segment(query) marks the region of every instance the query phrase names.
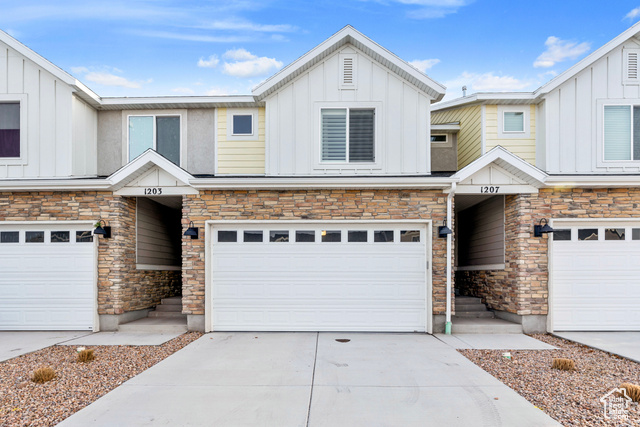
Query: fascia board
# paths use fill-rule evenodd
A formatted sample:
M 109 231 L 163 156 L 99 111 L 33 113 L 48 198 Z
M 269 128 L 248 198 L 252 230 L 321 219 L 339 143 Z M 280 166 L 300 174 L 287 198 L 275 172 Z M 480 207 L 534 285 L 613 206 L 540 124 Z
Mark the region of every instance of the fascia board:
M 400 178 L 396 179 L 384 178 L 343 178 L 194 178 L 189 182 L 194 188 L 201 189 L 274 189 L 373 189 L 377 188 L 404 189 L 410 188 L 425 189 L 431 188 L 440 189 L 450 187 L 455 180 L 438 178 L 432 179 L 427 177 L 417 178 Z
M 543 184 L 548 176 L 546 173 L 525 161 L 514 155 L 500 146 L 497 146 L 481 157 L 457 172 L 453 177 L 461 181 L 463 181 L 490 164 L 498 160 L 501 160 L 521 171 L 540 183 Z
M 142 169 L 148 170 L 154 165 L 159 167 L 185 184 L 189 183 L 194 177 L 189 173 L 150 149 L 109 176 L 109 180 L 115 188 L 127 182 L 127 178 L 138 175 L 135 173 Z

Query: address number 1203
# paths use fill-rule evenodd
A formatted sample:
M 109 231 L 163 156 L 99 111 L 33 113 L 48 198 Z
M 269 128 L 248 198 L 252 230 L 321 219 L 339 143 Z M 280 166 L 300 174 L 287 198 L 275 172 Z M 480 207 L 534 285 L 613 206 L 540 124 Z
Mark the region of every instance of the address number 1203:
M 161 195 L 162 193 L 162 188 L 154 187 L 156 188 L 145 188 L 144 191 L 144 195 Z
M 498 193 L 500 187 L 498 186 L 482 186 L 484 187 L 480 187 L 480 193 Z

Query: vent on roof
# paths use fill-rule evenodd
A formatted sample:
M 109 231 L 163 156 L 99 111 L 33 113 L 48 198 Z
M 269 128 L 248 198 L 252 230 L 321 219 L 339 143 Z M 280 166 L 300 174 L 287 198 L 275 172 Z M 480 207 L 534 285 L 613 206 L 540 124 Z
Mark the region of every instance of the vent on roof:
M 354 89 L 356 84 L 356 54 L 340 54 L 340 61 L 341 65 L 340 69 L 340 73 L 341 89 Z
M 625 49 L 623 54 L 624 62 L 624 80 L 623 78 L 625 84 L 639 84 L 640 82 L 639 67 L 640 49 Z

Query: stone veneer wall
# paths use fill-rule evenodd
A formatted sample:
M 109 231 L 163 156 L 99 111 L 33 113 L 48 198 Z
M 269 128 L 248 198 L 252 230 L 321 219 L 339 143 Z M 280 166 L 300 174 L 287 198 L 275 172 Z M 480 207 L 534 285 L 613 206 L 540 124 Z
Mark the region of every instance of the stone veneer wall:
M 520 315 L 546 315 L 548 311 L 548 240 L 552 236 L 533 237 L 533 225 L 542 219 L 577 218 L 638 218 L 640 205 L 640 189 L 604 189 L 557 188 L 553 189 L 541 189 L 538 195 L 523 194 L 506 196 L 505 205 L 505 270 L 479 271 L 460 271 L 456 273 L 456 288 L 464 295 L 480 296 L 490 308 Z
M 181 271 L 154 271 L 136 270 L 135 211 L 136 199 L 116 196 L 108 192 L 35 192 L 15 193 L 1 192 L 0 197 L 0 221 L 56 221 L 85 220 L 94 222 L 99 219 L 106 220 L 112 228 L 112 239 L 98 238 L 98 314 L 116 315 L 131 311 L 147 308 L 159 303 L 161 298 L 180 294 Z
M 188 227 L 189 221 L 193 221 L 195 227 L 199 227 L 200 239 L 183 239 L 183 313 L 194 315 L 204 315 L 205 277 L 205 244 L 204 233 L 205 221 L 210 220 L 392 220 L 433 220 L 432 260 L 433 264 L 432 286 L 433 292 L 433 315 L 444 314 L 446 302 L 446 240 L 438 237 L 437 226 L 442 224 L 446 216 L 446 195 L 438 191 L 350 190 L 311 190 L 307 191 L 201 191 L 199 196 L 183 195 L 183 228 Z

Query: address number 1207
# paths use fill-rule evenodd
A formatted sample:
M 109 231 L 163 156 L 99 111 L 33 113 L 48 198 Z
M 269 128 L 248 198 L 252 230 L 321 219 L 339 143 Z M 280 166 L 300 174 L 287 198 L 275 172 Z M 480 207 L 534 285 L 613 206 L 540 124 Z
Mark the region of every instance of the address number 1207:
M 482 186 L 484 187 L 480 187 L 480 193 L 498 193 L 500 187 L 498 186 Z

